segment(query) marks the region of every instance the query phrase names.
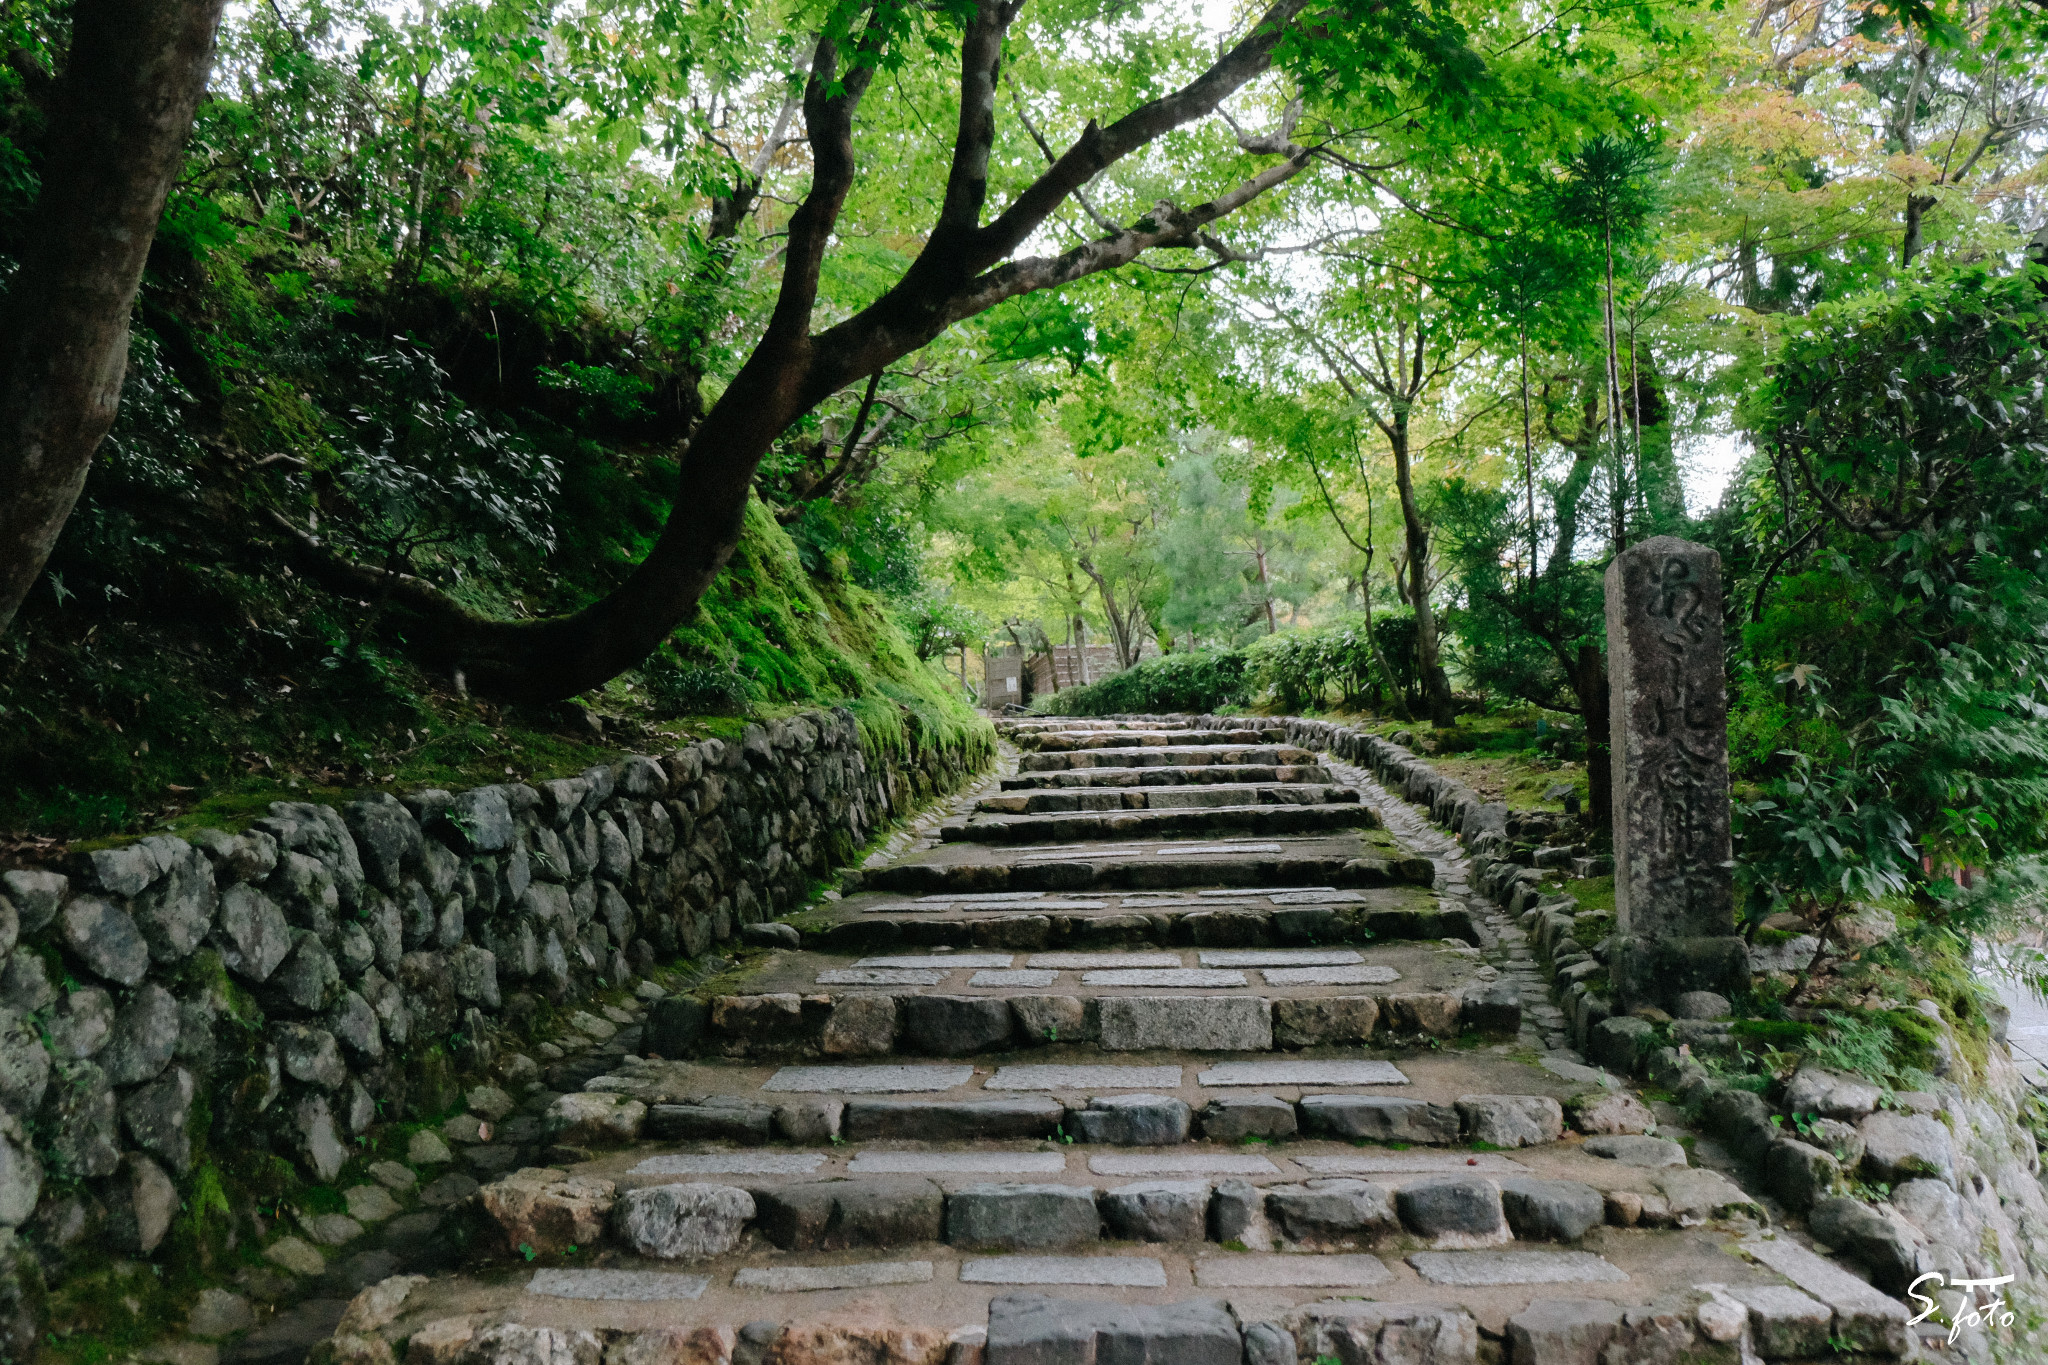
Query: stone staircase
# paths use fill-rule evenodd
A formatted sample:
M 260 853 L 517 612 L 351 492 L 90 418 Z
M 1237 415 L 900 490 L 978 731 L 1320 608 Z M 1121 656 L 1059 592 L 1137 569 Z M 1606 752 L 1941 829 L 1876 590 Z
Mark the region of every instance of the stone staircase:
M 1908 1354 L 1905 1308 L 1773 1228 L 1772 1208 L 1740 1187 L 1727 1154 L 1567 1050 L 1523 937 L 1471 890 L 1459 851 L 1363 774 L 1263 731 L 1034 719 L 1006 722 L 1002 769 L 914 839 L 900 840 L 809 911 L 745 931 L 754 951 L 698 991 L 652 1001 L 634 1051 L 554 1065 L 521 1106 L 543 1121 L 536 1165 L 487 1184 L 470 1201 L 474 1271 L 367 1290 L 326 1352 L 374 1364 L 392 1340 L 418 1365 L 872 1362 L 876 1365 L 1086 1365 L 1093 1360 L 1416 1365 L 1792 1360 Z

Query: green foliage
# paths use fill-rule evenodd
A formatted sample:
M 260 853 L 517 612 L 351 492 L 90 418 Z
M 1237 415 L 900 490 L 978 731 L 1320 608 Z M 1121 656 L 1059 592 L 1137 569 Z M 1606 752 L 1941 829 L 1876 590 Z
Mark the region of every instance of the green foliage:
M 2035 279 L 1970 269 L 1938 274 L 1891 294 L 1823 307 L 1785 336 L 1774 377 L 1745 409 L 1759 445 L 1797 492 L 1800 518 L 1818 522 L 1826 548 L 1771 592 L 1737 672 L 1742 712 L 1736 731 L 1740 759 L 1762 771 L 1758 792 L 1742 809 L 1746 869 L 1760 906 L 1837 907 L 1855 900 L 1910 893 L 1927 917 L 1995 915 L 2000 885 L 2022 899 L 2039 879 L 2030 869 L 2048 841 L 2048 583 L 2041 558 L 2048 539 L 2048 421 L 2040 397 L 2048 385 L 2048 313 Z M 1751 484 L 1758 534 L 1767 534 L 1779 481 L 1760 476 Z M 1958 886 L 1963 867 L 1988 873 L 1985 892 Z
M 1246 689 L 1246 658 L 1242 651 L 1182 651 L 1143 661 L 1099 682 L 1038 697 L 1033 704 L 1033 710 L 1043 714 L 1100 715 L 1152 712 L 1213 712 L 1244 702 Z

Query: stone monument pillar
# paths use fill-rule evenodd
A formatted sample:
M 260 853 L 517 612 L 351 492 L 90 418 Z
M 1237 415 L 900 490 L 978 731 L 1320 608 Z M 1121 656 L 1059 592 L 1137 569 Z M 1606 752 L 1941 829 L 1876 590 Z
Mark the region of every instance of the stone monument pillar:
M 1609 665 L 1616 901 L 1619 939 L 1610 966 L 1621 1008 L 1668 1004 L 1685 990 L 1740 991 L 1750 981 L 1746 946 L 1735 929 L 1720 560 L 1713 549 L 1673 537 L 1656 537 L 1616 555 L 1605 575 L 1605 606 Z

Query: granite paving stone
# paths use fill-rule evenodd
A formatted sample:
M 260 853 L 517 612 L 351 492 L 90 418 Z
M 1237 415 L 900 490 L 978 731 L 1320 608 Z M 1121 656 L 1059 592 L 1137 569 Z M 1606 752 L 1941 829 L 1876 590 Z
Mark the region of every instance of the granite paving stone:
M 1278 1175 L 1278 1169 L 1269 1159 L 1256 1154 L 1226 1153 L 1184 1153 L 1180 1154 L 1104 1154 L 1089 1157 L 1089 1169 L 1093 1174 L 1108 1176 L 1247 1175 Z
M 990 988 L 1041 988 L 1053 985 L 1059 974 L 1056 970 L 1028 969 L 986 969 L 975 972 L 970 978 L 968 984 L 973 987 Z
M 1392 1272 L 1377 1257 L 1363 1254 L 1295 1254 L 1202 1257 L 1194 1262 L 1195 1283 L 1202 1288 L 1307 1288 L 1362 1289 L 1378 1286 L 1393 1278 Z
M 968 1065 L 887 1065 L 866 1067 L 793 1066 L 781 1068 L 762 1087 L 763 1091 L 780 1092 L 862 1094 L 927 1093 L 952 1089 L 971 1080 L 975 1068 Z
M 1199 960 L 1203 966 L 1221 968 L 1271 967 L 1281 968 L 1355 965 L 1364 960 L 1355 949 L 1217 949 L 1200 951 Z
M 1163 1263 L 1153 1258 L 1114 1256 L 1070 1257 L 1039 1257 L 1015 1256 L 969 1260 L 962 1264 L 959 1278 L 962 1283 L 1022 1285 L 1082 1285 L 1142 1288 L 1162 1288 L 1166 1282 Z
M 1346 966 L 1267 968 L 1261 973 L 1267 985 L 1275 987 L 1373 985 L 1390 984 L 1400 979 L 1400 972 L 1389 966 L 1373 964 Z
M 1137 953 L 1046 952 L 1033 954 L 1027 960 L 1027 966 L 1034 968 L 1077 970 L 1156 968 L 1170 968 L 1182 965 L 1182 960 L 1178 954 L 1165 952 Z
M 826 1266 L 794 1266 L 744 1267 L 736 1273 L 732 1282 L 735 1288 L 749 1288 L 781 1293 L 866 1288 L 891 1285 L 927 1283 L 933 1280 L 933 1264 L 927 1260 L 906 1262 L 873 1262 Z
M 823 970 L 815 976 L 816 985 L 824 986 L 896 985 L 931 986 L 940 984 L 950 974 L 950 970 L 887 968 L 848 968 Z
M 1000 1067 L 984 1086 L 986 1090 L 1050 1091 L 1108 1089 L 1164 1090 L 1180 1087 L 1183 1069 L 1177 1066 L 1055 1065 L 1027 1064 Z
M 1341 1176 L 1403 1173 L 1433 1173 L 1528 1174 L 1528 1168 L 1504 1156 L 1487 1153 L 1406 1152 L 1383 1155 L 1298 1155 L 1290 1158 L 1305 1170 L 1318 1175 Z
M 1378 1060 L 1342 1061 L 1287 1060 L 1223 1062 L 1198 1074 L 1198 1084 L 1211 1087 L 1244 1086 L 1405 1085 L 1410 1081 L 1393 1063 Z
M 1014 955 L 998 953 L 970 953 L 961 953 L 879 956 L 860 959 L 853 964 L 856 968 L 879 969 L 906 969 L 1007 968 L 1013 964 Z
M 541 1269 L 535 1271 L 527 1286 L 527 1293 L 557 1298 L 637 1302 L 693 1301 L 699 1298 L 709 1285 L 709 1280 L 701 1276 L 661 1272 L 591 1269 Z
M 766 1152 L 750 1151 L 697 1154 L 664 1154 L 647 1158 L 630 1169 L 630 1175 L 663 1176 L 811 1174 L 828 1160 L 827 1154 L 808 1152 Z
M 1082 981 L 1085 986 L 1109 987 L 1210 988 L 1241 987 L 1248 985 L 1248 979 L 1242 971 L 1199 968 L 1141 968 L 1091 971 L 1083 975 Z
M 966 1152 L 863 1151 L 856 1154 L 847 1168 L 849 1174 L 905 1174 L 928 1175 L 965 1174 L 1046 1174 L 1062 1172 L 1067 1168 L 1065 1154 L 1057 1152 L 1016 1152 L 1000 1151 Z
M 1623 1283 L 1629 1280 L 1627 1273 L 1591 1252 L 1509 1251 L 1440 1251 L 1412 1253 L 1407 1262 L 1428 1282 L 1457 1287 L 1478 1287 L 1537 1284 Z

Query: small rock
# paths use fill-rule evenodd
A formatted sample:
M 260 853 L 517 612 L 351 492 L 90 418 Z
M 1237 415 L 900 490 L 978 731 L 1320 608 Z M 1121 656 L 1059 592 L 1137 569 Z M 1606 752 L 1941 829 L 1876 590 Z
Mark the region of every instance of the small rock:
M 363 1223 L 376 1223 L 386 1221 L 401 1212 L 401 1208 L 386 1190 L 378 1185 L 356 1185 L 344 1192 L 344 1197 L 350 1216 Z
M 295 1236 L 284 1236 L 263 1250 L 265 1258 L 292 1274 L 307 1277 L 320 1275 L 326 1268 L 325 1259 L 315 1247 Z
M 155 1162 L 136 1152 L 122 1157 L 125 1179 L 118 1176 L 110 1193 L 109 1223 L 118 1247 L 148 1255 L 162 1242 L 180 1205 L 179 1193 L 168 1175 Z
M 478 1329 L 474 1321 L 466 1316 L 429 1322 L 411 1335 L 407 1343 L 406 1365 L 456 1365 L 475 1337 Z
M 422 1129 L 415 1132 L 408 1141 L 407 1160 L 413 1166 L 442 1164 L 452 1160 L 452 1154 L 444 1141 L 433 1130 Z
M 619 1199 L 611 1218 L 619 1235 L 640 1254 L 667 1260 L 698 1260 L 723 1254 L 736 1246 L 747 1221 L 755 1215 L 755 1202 L 745 1189 L 709 1183 L 680 1183 L 634 1189 Z
M 82 897 L 71 900 L 59 914 L 59 928 L 67 948 L 77 959 L 101 978 L 125 986 L 134 986 L 142 980 L 151 965 L 149 949 L 128 912 L 100 900 Z
M 55 872 L 27 869 L 16 869 L 0 873 L 0 893 L 14 905 L 19 919 L 19 933 L 37 934 L 55 918 L 69 886 L 68 878 Z
M 1786 1088 L 1784 1099 L 1784 1110 L 1795 1115 L 1810 1114 L 1854 1123 L 1873 1113 L 1882 1097 L 1882 1090 L 1857 1077 L 1840 1075 L 1808 1066 L 1800 1069 Z
M 972 1248 L 1019 1249 L 1093 1243 L 1100 1237 L 1100 1220 L 1092 1190 L 1084 1187 L 1020 1183 L 984 1183 L 965 1186 L 946 1200 L 946 1240 L 953 1245 Z
M 1605 1220 L 1605 1201 L 1599 1191 L 1579 1182 L 1512 1177 L 1500 1180 L 1501 1203 L 1515 1238 L 1573 1242 Z
M 402 1193 L 411 1189 L 417 1184 L 417 1176 L 408 1166 L 388 1160 L 371 1163 L 367 1172 L 382 1185 L 393 1192 Z
M 1632 1093 L 1617 1091 L 1575 1098 L 1569 1104 L 1573 1125 L 1579 1132 L 1590 1135 L 1637 1135 L 1651 1133 L 1656 1125 L 1655 1117 L 1643 1102 Z
M 1754 1348 L 1764 1358 L 1774 1360 L 1825 1357 L 1829 1352 L 1829 1336 L 1833 1321 L 1833 1310 L 1788 1285 L 1735 1286 L 1726 1292 L 1747 1307 Z
M 1298 1120 L 1292 1104 L 1271 1095 L 1220 1096 L 1209 1101 L 1201 1115 L 1204 1136 L 1211 1141 L 1237 1142 L 1249 1137 L 1274 1139 L 1292 1137 L 1297 1132 Z
M 785 1141 L 800 1144 L 819 1144 L 829 1142 L 839 1137 L 845 1107 L 843 1102 L 830 1100 L 810 1100 L 778 1106 L 773 1113 L 773 1128 L 776 1136 Z
M 478 1191 L 483 1210 L 496 1226 L 505 1249 L 515 1251 L 526 1245 L 539 1254 L 559 1254 L 571 1246 L 593 1247 L 599 1240 L 616 1199 L 616 1186 L 610 1181 L 568 1176 L 553 1168 L 524 1168 Z
M 1457 1098 L 1456 1107 L 1464 1122 L 1466 1137 L 1499 1148 L 1519 1148 L 1558 1140 L 1563 1130 L 1563 1110 L 1557 1100 L 1546 1096 L 1522 1095 L 1467 1095 Z
M 752 946 L 795 950 L 801 948 L 801 938 L 797 929 L 791 925 L 779 922 L 770 922 L 743 926 L 740 935 L 742 942 Z
M 480 1085 L 471 1089 L 464 1100 L 469 1111 L 494 1122 L 503 1118 L 514 1109 L 515 1103 L 510 1095 L 503 1090 L 491 1085 Z
M 1330 1179 L 1314 1181 L 1305 1186 L 1271 1186 L 1263 1193 L 1266 1213 L 1290 1241 L 1309 1246 L 1352 1246 L 1399 1227 L 1393 1196 L 1382 1186 L 1363 1180 Z
M 408 1275 L 387 1278 L 361 1292 L 349 1303 L 336 1330 L 340 1334 L 375 1332 L 396 1319 L 406 1300 L 414 1290 L 428 1282 L 425 1276 Z
M 1143 1146 L 1177 1145 L 1187 1140 L 1193 1119 L 1190 1106 L 1178 1098 L 1146 1094 L 1130 1094 L 1093 1098 L 1085 1110 L 1068 1110 L 1067 1121 L 1077 1142 Z
M 52 1051 L 60 1060 L 75 1061 L 96 1057 L 110 1040 L 114 1029 L 116 1014 L 111 995 L 99 987 L 81 987 L 67 993 L 46 1024 Z
M 1542 1362 L 1546 1365 L 1592 1365 L 1606 1358 L 1603 1353 L 1621 1329 L 1624 1306 L 1605 1300 L 1542 1298 L 1508 1319 L 1505 1331 L 1513 1361 Z
M 1303 1131 L 1311 1135 L 1452 1146 L 1460 1141 L 1460 1119 L 1455 1108 L 1412 1099 L 1364 1095 L 1322 1094 L 1306 1096 L 1297 1105 Z
M 546 1131 L 553 1142 L 566 1145 L 593 1148 L 614 1147 L 637 1140 L 647 1117 L 647 1106 L 637 1101 L 602 1092 L 571 1092 L 556 1099 L 545 1114 Z
M 1496 1245 L 1513 1239 L 1504 1212 L 1501 1190 L 1491 1181 L 1477 1177 L 1438 1177 L 1412 1182 L 1397 1191 L 1395 1204 L 1403 1225 L 1419 1236 L 1430 1238 L 1438 1248 L 1472 1248 Z
M 255 1314 L 249 1300 L 240 1295 L 218 1288 L 207 1288 L 200 1291 L 187 1316 L 186 1331 L 197 1338 L 222 1338 L 254 1326 Z
M 1689 1165 L 1686 1151 L 1681 1144 L 1666 1139 L 1635 1135 L 1604 1135 L 1587 1139 L 1582 1148 L 1588 1155 L 1616 1161 L 1624 1165 L 1653 1168 L 1666 1167 L 1683 1167 Z
M 174 1066 L 150 1083 L 130 1091 L 120 1104 L 123 1126 L 136 1146 L 164 1161 L 178 1176 L 189 1174 L 192 1162 L 189 1124 L 196 1085 L 190 1071 Z
M 1862 1166 L 1867 1179 L 1894 1185 L 1924 1175 L 1953 1185 L 1955 1180 L 1954 1156 L 1949 1132 L 1939 1119 L 1924 1114 L 1903 1114 L 1886 1111 L 1869 1114 L 1856 1127 L 1865 1144 Z
M 1675 1003 L 1674 1013 L 1676 1018 L 1686 1020 L 1715 1020 L 1728 1018 L 1732 1012 L 1732 1004 L 1726 997 L 1712 991 L 1696 990 L 1682 993 Z
M 1112 1237 L 1148 1242 L 1182 1242 L 1203 1240 L 1211 1188 L 1203 1181 L 1150 1181 L 1125 1185 L 1104 1191 L 1099 1203 Z
M 341 1213 L 325 1213 L 302 1220 L 302 1225 L 314 1242 L 324 1246 L 341 1246 L 353 1241 L 363 1235 L 364 1229 L 355 1219 Z
M 439 1177 L 421 1189 L 420 1204 L 430 1208 L 448 1208 L 460 1203 L 479 1191 L 479 1184 L 473 1177 L 457 1172 L 452 1172 Z
M 280 1059 L 288 1075 L 297 1080 L 331 1091 L 337 1089 L 347 1080 L 348 1072 L 333 1035 L 326 1030 L 295 1023 L 275 1024 Z
M 1866 1205 L 1851 1197 L 1841 1196 L 1818 1200 L 1808 1214 L 1808 1226 L 1813 1236 L 1865 1266 L 1874 1284 L 1892 1295 L 1901 1295 L 1917 1274 L 1920 1250 L 1925 1238 L 1901 1217 Z

